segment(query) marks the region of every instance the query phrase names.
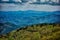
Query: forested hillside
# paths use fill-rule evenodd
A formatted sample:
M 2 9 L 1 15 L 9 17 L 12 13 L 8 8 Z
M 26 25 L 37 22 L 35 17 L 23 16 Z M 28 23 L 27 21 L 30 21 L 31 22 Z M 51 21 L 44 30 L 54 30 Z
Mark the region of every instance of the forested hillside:
M 6 35 L 0 35 L 0 40 L 60 40 L 60 24 L 38 24 L 36 25 L 27 26 L 23 28 L 21 28 L 19 29 L 11 32 Z

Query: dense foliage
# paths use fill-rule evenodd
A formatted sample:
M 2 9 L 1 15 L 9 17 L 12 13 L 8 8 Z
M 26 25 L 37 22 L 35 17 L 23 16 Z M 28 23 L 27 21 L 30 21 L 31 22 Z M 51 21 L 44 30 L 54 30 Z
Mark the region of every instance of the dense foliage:
M 60 40 L 60 24 L 38 24 L 36 25 L 27 26 L 23 28 L 21 28 L 19 29 L 11 32 L 6 35 L 0 35 L 0 40 Z

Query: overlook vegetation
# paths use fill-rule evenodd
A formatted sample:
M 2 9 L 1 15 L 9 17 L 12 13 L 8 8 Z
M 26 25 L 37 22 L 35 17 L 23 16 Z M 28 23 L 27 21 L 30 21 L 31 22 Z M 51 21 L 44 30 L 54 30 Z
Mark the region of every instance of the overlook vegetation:
M 15 30 L 11 32 L 6 35 L 0 35 L 0 40 L 60 40 L 60 24 L 39 24 L 35 25 L 27 26 L 26 27 L 18 29 L 19 30 Z

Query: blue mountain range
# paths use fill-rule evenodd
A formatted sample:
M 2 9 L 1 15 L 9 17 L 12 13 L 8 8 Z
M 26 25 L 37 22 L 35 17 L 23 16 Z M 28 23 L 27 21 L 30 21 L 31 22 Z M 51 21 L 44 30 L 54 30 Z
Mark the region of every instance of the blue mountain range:
M 14 30 L 16 30 L 20 28 L 25 27 L 28 25 L 38 24 L 47 23 L 60 23 L 60 11 L 49 12 L 41 11 L 35 11 L 30 10 L 26 11 L 7 11 L 9 12 L 0 11 L 0 35 L 3 34 L 9 33 L 10 32 Z

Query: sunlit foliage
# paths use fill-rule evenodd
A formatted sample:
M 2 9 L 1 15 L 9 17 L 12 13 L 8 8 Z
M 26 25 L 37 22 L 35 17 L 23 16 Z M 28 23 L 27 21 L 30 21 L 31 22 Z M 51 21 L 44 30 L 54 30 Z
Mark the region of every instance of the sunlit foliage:
M 60 40 L 60 24 L 39 24 L 35 25 L 27 26 L 23 28 L 21 28 L 19 29 L 11 32 L 6 35 L 2 35 L 0 36 L 0 40 Z

